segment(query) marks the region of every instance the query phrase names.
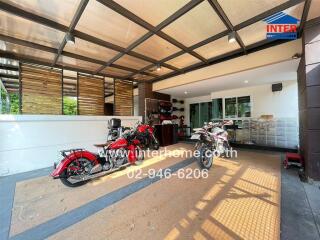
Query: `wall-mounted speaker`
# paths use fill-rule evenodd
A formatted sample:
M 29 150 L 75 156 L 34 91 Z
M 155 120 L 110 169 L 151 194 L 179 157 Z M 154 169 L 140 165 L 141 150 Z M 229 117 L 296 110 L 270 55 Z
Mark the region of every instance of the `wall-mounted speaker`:
M 281 91 L 282 91 L 283 85 L 282 87 L 282 83 L 277 83 L 279 84 L 272 84 L 272 92 Z

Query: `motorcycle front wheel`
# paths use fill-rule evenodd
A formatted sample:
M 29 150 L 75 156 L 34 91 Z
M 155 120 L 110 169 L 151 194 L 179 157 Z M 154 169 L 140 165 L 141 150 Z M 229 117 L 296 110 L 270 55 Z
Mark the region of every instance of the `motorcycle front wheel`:
M 198 162 L 199 164 L 202 169 L 210 169 L 213 163 L 213 153 L 209 148 L 203 147 L 199 150 L 199 157 Z
M 143 150 L 139 147 L 137 145 L 136 152 L 136 159 L 135 164 L 138 165 L 142 164 L 142 163 L 144 159 L 144 154 Z
M 225 151 L 224 154 L 224 156 L 227 158 L 231 158 L 231 151 L 230 153 L 231 149 L 231 148 L 228 142 L 225 142 L 223 143 Z
M 82 180 L 85 176 L 89 175 L 91 168 L 93 167 L 91 161 L 85 158 L 81 158 L 74 161 L 70 162 L 63 174 L 60 178 L 60 180 L 65 186 L 72 187 L 77 187 L 85 184 L 89 181 L 87 180 Z

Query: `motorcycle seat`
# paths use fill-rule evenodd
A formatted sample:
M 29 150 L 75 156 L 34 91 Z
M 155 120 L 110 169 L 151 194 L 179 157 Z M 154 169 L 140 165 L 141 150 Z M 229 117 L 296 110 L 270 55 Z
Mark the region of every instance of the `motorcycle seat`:
M 107 141 L 106 143 L 98 144 L 94 144 L 94 146 L 98 148 L 102 148 L 107 146 L 113 141 Z

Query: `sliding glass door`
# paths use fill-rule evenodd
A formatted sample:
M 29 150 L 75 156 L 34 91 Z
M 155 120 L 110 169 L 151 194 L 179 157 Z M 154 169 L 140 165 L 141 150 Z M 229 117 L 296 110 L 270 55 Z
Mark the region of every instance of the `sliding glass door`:
M 205 122 L 210 122 L 212 119 L 212 102 L 202 102 L 204 103 L 200 103 L 190 104 L 190 124 L 191 128 L 197 128 L 202 127 Z
M 250 96 L 244 96 L 240 97 L 218 98 L 212 100 L 211 102 L 206 102 L 190 104 L 190 124 L 191 128 L 195 128 L 202 127 L 205 122 L 216 121 L 222 121 L 224 118 L 229 119 L 234 119 L 234 120 L 251 117 L 251 100 Z
M 202 127 L 205 122 L 210 122 L 212 118 L 212 102 L 203 102 L 205 103 L 200 103 L 200 124 Z
M 223 118 L 223 105 L 222 98 L 217 98 L 219 99 L 213 99 L 212 102 L 212 119 L 215 120 L 222 120 Z
M 191 129 L 195 128 L 199 128 L 200 126 L 200 118 L 199 116 L 200 112 L 200 108 L 198 103 L 194 104 L 190 104 L 190 125 Z

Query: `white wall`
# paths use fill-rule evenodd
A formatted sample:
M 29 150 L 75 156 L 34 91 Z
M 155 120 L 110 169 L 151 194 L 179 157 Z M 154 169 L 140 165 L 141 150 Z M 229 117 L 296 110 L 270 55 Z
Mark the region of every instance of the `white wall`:
M 66 116 L 32 115 L 0 115 L 0 176 L 13 174 L 42 168 L 52 166 L 54 162 L 60 159 L 59 151 L 64 149 L 77 148 L 85 148 L 91 151 L 97 151 L 93 145 L 94 143 L 105 143 L 107 134 L 107 121 L 114 116 Z M 122 125 L 131 127 L 138 121 L 142 120 L 140 116 L 116 117 L 122 119 Z
M 211 93 L 211 99 L 225 97 L 230 97 L 251 96 L 252 108 L 252 112 L 251 114 L 253 118 L 257 118 L 263 115 L 272 115 L 276 118 L 298 118 L 298 94 L 297 83 L 296 79 L 291 81 L 286 81 L 282 82 L 283 87 L 282 91 L 272 92 L 271 88 L 271 84 L 262 85 L 236 89 Z
M 204 96 L 185 99 L 186 119 L 186 124 L 190 125 L 189 109 L 189 105 L 193 103 L 208 102 L 215 98 L 237 97 L 240 96 L 251 96 L 252 106 L 252 117 L 257 118 L 263 115 L 272 115 L 276 118 L 298 118 L 298 99 L 297 80 L 290 80 L 288 81 L 282 81 L 283 87 L 282 91 L 278 92 L 272 92 L 271 88 L 271 84 L 268 84 L 235 89 L 215 92 L 212 92 L 211 95 Z

